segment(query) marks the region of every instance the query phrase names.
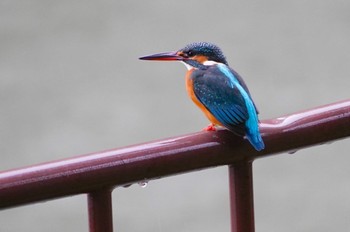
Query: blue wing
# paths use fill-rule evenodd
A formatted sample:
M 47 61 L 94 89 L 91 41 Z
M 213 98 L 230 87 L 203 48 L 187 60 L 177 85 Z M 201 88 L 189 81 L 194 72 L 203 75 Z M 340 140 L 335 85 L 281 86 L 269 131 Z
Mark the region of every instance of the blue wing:
M 249 92 L 242 78 L 234 71 L 225 65 L 221 64 L 209 66 L 205 69 L 197 69 L 192 74 L 194 93 L 198 99 L 221 124 L 233 132 L 241 136 L 246 136 L 256 149 L 260 151 L 264 147 L 258 128 L 257 110 L 252 100 Z
M 211 112 L 216 119 L 226 127 L 241 136 L 245 136 L 245 122 L 249 117 L 246 105 L 243 97 L 237 87 L 231 85 L 229 78 L 216 66 L 210 66 L 204 70 L 198 69 L 193 72 L 192 76 L 194 92 L 199 101 Z

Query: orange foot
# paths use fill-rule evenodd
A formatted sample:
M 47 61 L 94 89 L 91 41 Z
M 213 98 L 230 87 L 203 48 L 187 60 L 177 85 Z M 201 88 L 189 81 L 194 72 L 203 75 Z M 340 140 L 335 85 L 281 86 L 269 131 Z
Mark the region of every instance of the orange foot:
M 212 124 L 208 125 L 205 129 L 204 127 L 203 131 L 216 131 L 216 128 L 214 124 Z

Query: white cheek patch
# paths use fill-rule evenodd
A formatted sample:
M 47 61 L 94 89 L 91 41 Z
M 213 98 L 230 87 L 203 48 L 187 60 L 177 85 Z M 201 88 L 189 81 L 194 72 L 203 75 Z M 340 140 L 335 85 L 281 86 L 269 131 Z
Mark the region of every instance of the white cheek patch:
M 204 62 L 203 65 L 209 66 L 217 64 L 220 64 L 217 62 L 208 60 Z
M 203 62 L 203 65 L 208 66 L 216 65 L 220 64 L 225 65 L 225 64 L 218 62 L 212 61 L 206 60 L 208 61 Z M 186 63 L 187 62 L 179 61 L 184 64 L 187 69 L 190 70 L 194 68 L 196 69 L 196 68 Z

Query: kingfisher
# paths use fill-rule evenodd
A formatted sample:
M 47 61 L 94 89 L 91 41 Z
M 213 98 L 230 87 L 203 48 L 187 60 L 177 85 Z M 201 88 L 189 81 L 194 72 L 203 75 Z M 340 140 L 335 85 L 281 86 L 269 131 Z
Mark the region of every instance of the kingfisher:
M 174 52 L 166 52 L 140 57 L 141 60 L 162 61 L 178 61 L 184 64 L 187 69 L 186 78 L 186 88 L 189 96 L 192 100 L 203 112 L 211 123 L 205 130 L 210 131 L 215 131 L 217 126 L 223 127 L 237 135 L 246 138 L 257 151 L 261 151 L 265 146 L 259 130 L 259 126 L 258 111 L 253 101 L 250 93 L 244 81 L 236 71 L 229 67 L 227 60 L 222 51 L 217 45 L 206 42 L 197 42 L 186 45 L 184 48 Z

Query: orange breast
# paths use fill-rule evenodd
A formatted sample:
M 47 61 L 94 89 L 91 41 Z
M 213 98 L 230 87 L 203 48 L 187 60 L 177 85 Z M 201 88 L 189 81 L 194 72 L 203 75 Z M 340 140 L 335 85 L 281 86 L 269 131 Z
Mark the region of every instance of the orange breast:
M 209 120 L 211 122 L 217 125 L 222 125 L 206 108 L 197 98 L 195 95 L 193 87 L 193 81 L 191 77 L 191 75 L 194 69 L 192 69 L 188 71 L 186 75 L 186 86 L 187 92 L 189 96 L 192 100 L 203 112 Z

